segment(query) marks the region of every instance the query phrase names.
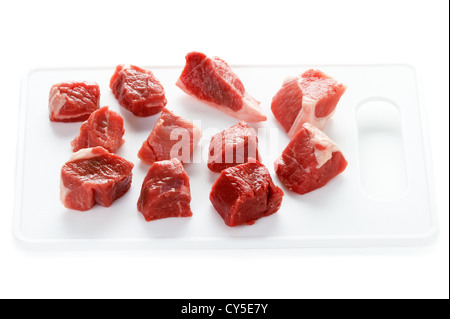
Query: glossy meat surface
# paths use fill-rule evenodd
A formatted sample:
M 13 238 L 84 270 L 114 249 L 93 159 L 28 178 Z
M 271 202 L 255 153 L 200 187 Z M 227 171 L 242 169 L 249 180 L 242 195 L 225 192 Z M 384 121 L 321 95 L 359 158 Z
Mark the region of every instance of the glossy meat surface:
M 286 79 L 282 87 L 273 98 L 271 106 L 273 114 L 291 138 L 299 131 L 304 123 L 309 123 L 320 129 L 324 127 L 328 119 L 332 116 L 341 97 L 345 93 L 346 87 L 321 71 L 312 69 L 307 71 L 300 76 Z
M 275 117 L 285 130 L 286 132 L 290 132 L 289 131 L 295 121 L 296 118 L 302 108 L 303 93 L 298 84 L 298 81 L 290 81 L 282 86 L 282 87 L 277 93 L 274 97 L 272 101 L 272 111 Z
M 151 71 L 135 66 L 118 65 L 110 82 L 110 87 L 113 93 L 119 102 L 120 105 L 131 112 L 136 116 L 145 117 L 157 114 L 162 110 L 167 103 L 163 86 L 161 84 Z
M 49 117 L 52 122 L 81 122 L 87 120 L 91 114 L 99 108 L 100 96 L 100 89 L 97 83 L 89 82 L 63 82 L 54 85 L 51 87 L 49 97 Z
M 306 123 L 291 141 L 284 151 L 282 155 L 275 163 L 275 170 L 279 178 L 288 189 L 300 194 L 305 194 L 326 185 L 329 181 L 344 171 L 348 164 L 342 153 L 332 141 L 324 134 L 316 128 L 311 125 Z
M 120 146 L 124 143 L 123 136 L 125 132 L 123 118 L 117 113 L 111 110 L 107 107 L 103 107 L 93 113 L 92 113 L 88 120 L 82 124 L 79 135 L 72 142 L 73 151 L 76 152 L 84 148 L 90 148 L 100 146 L 112 153 L 116 153 Z
M 126 160 L 114 154 L 110 153 L 102 147 L 95 147 L 81 150 L 73 155 L 71 159 L 61 168 L 61 201 L 67 208 L 81 211 L 85 211 L 91 209 L 96 204 L 108 207 L 117 199 L 122 196 L 129 190 L 132 180 L 132 170 L 134 165 Z
M 221 174 L 213 186 L 210 195 L 210 200 L 214 207 L 224 220 L 225 224 L 231 227 L 244 224 L 253 225 L 257 219 L 276 213 L 281 206 L 283 196 L 283 192 L 279 187 L 275 186 L 269 172 L 265 166 L 258 162 L 243 164 L 223 170 Z
M 172 217 L 188 217 L 192 216 L 190 205 L 191 199 L 189 178 L 181 162 L 175 158 L 171 160 L 161 161 L 155 163 L 151 166 L 143 183 L 140 197 L 137 205 L 138 209 L 144 216 L 147 222 L 154 220 Z
M 225 113 L 238 119 L 250 122 L 257 122 L 267 120 L 260 107 L 260 102 L 249 95 L 245 90 L 244 86 L 241 81 L 225 61 L 217 57 L 208 58 L 205 54 L 198 52 L 192 52 L 186 55 L 186 65 L 176 84 L 184 91 L 188 94 L 195 97 Z
M 241 122 L 213 136 L 210 143 L 209 150 L 208 168 L 214 172 L 220 172 L 224 169 L 248 162 L 249 158 L 259 160 L 258 141 L 255 130 L 249 126 L 246 122 Z
M 190 121 L 183 118 L 164 108 L 162 113 L 155 125 L 148 138 L 144 142 L 137 156 L 146 164 L 151 165 L 157 161 L 168 160 L 176 158 L 183 162 L 190 162 L 192 153 L 196 144 L 200 141 L 201 135 L 201 131 Z

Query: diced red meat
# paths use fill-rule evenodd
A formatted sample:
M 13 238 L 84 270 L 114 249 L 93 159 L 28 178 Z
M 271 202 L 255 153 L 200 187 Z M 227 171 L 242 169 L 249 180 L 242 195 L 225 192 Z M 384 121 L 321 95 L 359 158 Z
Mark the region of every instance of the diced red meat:
M 209 150 L 208 168 L 214 172 L 220 172 L 224 169 L 248 162 L 249 158 L 259 160 L 258 141 L 255 130 L 249 126 L 246 122 L 241 122 L 236 125 L 229 128 L 213 136 L 210 143 Z
M 50 120 L 54 122 L 81 122 L 87 120 L 91 114 L 99 108 L 100 98 L 100 89 L 98 84 L 91 82 L 64 82 L 53 85 L 51 88 L 49 96 L 49 108 Z
M 325 185 L 336 176 L 344 171 L 347 166 L 347 162 L 342 153 L 333 141 L 317 128 L 305 122 L 300 130 L 291 141 L 283 152 L 282 156 L 275 162 L 275 171 L 280 179 L 288 189 L 300 194 L 305 194 Z
M 92 113 L 88 120 L 81 125 L 79 136 L 74 139 L 71 144 L 74 152 L 76 152 L 84 148 L 90 148 L 100 146 L 112 153 L 116 153 L 119 148 L 124 142 L 123 136 L 125 131 L 123 118 L 117 113 L 111 110 L 107 107 L 104 107 Z
M 272 101 L 272 111 L 275 117 L 281 125 L 282 125 L 286 132 L 288 132 L 294 123 L 298 114 L 302 108 L 303 94 L 302 90 L 301 90 L 297 80 L 286 82 L 283 86 L 277 93 L 274 97 Z
M 260 107 L 260 102 L 249 95 L 246 91 L 241 81 L 226 62 L 217 57 L 208 58 L 205 54 L 198 52 L 192 52 L 186 55 L 186 65 L 176 84 L 186 93 L 216 108 L 221 111 L 238 119 L 250 122 L 258 122 L 267 120 Z
M 265 166 L 258 162 L 249 163 L 251 162 L 228 168 L 222 171 L 220 176 L 213 186 L 210 195 L 210 200 L 217 211 L 222 217 L 227 225 L 231 227 L 244 224 L 253 225 L 257 219 L 276 213 L 280 208 L 284 194 L 280 188 L 274 185 L 269 172 Z
M 164 88 L 151 71 L 132 65 L 128 66 L 122 65 L 118 65 L 110 82 L 110 87 L 113 93 L 118 100 L 120 105 L 131 112 L 136 116 L 145 117 L 154 115 L 160 112 L 164 108 L 167 103 Z
M 286 79 L 282 87 L 273 98 L 271 107 L 273 114 L 291 138 L 299 131 L 304 123 L 309 123 L 321 129 L 322 129 L 328 119 L 332 116 L 339 101 L 346 89 L 344 85 L 318 70 L 309 70 L 298 77 Z
M 142 186 L 141 194 L 137 205 L 138 209 L 144 216 L 147 222 L 154 220 L 172 217 L 189 217 L 193 215 L 190 208 L 191 199 L 189 178 L 180 161 L 176 159 L 155 162 L 150 168 Z
M 201 130 L 195 126 L 192 122 L 183 118 L 164 108 L 160 117 L 156 123 L 152 131 L 147 139 L 143 144 L 137 156 L 146 164 L 151 165 L 157 161 L 168 160 L 176 158 L 185 163 L 190 162 L 191 156 L 194 148 L 201 138 Z
M 73 155 L 71 159 L 62 167 L 61 174 L 61 201 L 67 208 L 81 211 L 85 211 L 91 209 L 96 204 L 108 207 L 117 199 L 124 195 L 130 188 L 132 180 L 132 170 L 134 165 L 130 162 L 114 154 L 110 153 L 102 147 L 95 147 L 81 150 Z

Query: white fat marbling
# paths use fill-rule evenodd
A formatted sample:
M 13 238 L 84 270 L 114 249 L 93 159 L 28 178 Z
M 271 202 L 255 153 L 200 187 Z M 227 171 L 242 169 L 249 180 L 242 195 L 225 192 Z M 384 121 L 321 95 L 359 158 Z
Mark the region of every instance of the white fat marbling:
M 302 126 L 311 133 L 312 137 L 311 141 L 315 148 L 315 156 L 318 164 L 316 167 L 318 169 L 331 159 L 334 152 L 341 152 L 337 146 L 330 138 L 317 128 L 312 125 L 308 123 L 306 123 Z M 316 148 L 317 144 L 321 146 L 321 149 Z
M 98 154 L 94 154 L 91 147 L 86 149 L 83 149 L 73 154 L 71 158 L 70 157 L 70 162 L 71 162 L 83 159 L 88 159 L 93 158 L 98 156 Z

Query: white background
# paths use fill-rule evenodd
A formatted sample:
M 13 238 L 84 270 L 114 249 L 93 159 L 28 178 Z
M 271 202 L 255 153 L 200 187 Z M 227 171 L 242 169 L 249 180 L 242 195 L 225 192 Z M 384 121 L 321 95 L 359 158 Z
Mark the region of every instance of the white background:
M 2 173 L 0 188 L 0 298 L 54 297 L 186 298 L 449 298 L 449 147 L 449 28 L 448 1 L 439 0 L 419 1 L 382 0 L 376 1 L 192 1 L 80 1 L 0 1 L 0 55 L 1 59 L 0 84 L 2 118 L 0 129 L 3 145 L 0 158 Z M 112 66 L 122 62 L 140 65 L 180 65 L 184 63 L 184 54 L 195 49 L 223 57 L 231 64 L 311 64 L 407 63 L 414 66 L 418 72 L 421 101 L 425 108 L 429 126 L 437 194 L 440 233 L 433 245 L 417 248 L 363 249 L 199 251 L 127 251 L 60 252 L 24 250 L 12 237 L 13 199 L 17 120 L 21 77 L 29 69 L 40 67 L 89 66 Z

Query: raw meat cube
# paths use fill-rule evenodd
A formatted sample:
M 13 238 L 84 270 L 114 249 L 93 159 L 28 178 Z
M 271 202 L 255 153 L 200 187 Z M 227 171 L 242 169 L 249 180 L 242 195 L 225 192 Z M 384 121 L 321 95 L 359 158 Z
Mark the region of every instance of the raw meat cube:
M 137 205 L 138 209 L 144 216 L 146 221 L 150 221 L 170 217 L 188 217 L 192 216 L 190 205 L 191 200 L 189 178 L 181 162 L 177 159 L 155 162 L 150 168 L 142 186 L 141 194 Z
M 123 136 L 125 131 L 124 128 L 124 122 L 121 116 L 107 107 L 104 107 L 92 113 L 88 120 L 81 125 L 79 136 L 74 139 L 71 144 L 74 152 L 76 152 L 84 148 L 90 148 L 100 146 L 112 153 L 116 153 L 118 149 L 124 142 Z
M 133 164 L 101 147 L 95 147 L 81 150 L 74 154 L 70 160 L 62 167 L 61 174 L 61 201 L 67 208 L 81 211 L 85 211 L 91 209 L 96 204 L 108 207 L 117 199 L 125 194 L 129 189 L 131 185 Z
M 97 83 L 90 82 L 64 82 L 53 85 L 51 88 L 49 96 L 49 106 L 50 120 L 54 122 L 81 122 L 87 120 L 91 114 L 99 108 L 100 96 L 100 89 Z
M 269 172 L 265 166 L 258 162 L 243 164 L 223 170 L 220 176 L 213 186 L 210 195 L 210 200 L 217 211 L 222 217 L 227 225 L 231 227 L 244 224 L 253 225 L 257 219 L 276 213 L 279 209 L 284 195 L 282 190 L 274 184 Z
M 147 139 L 143 144 L 137 156 L 146 164 L 151 165 L 157 161 L 168 160 L 176 158 L 185 163 L 190 162 L 192 152 L 195 146 L 201 140 L 201 130 L 195 126 L 192 122 L 174 114 L 174 113 L 164 108 L 160 117 L 156 123 L 152 131 Z
M 225 113 L 238 119 L 250 122 L 258 122 L 267 120 L 260 107 L 260 102 L 249 95 L 246 91 L 241 81 L 226 62 L 217 57 L 208 58 L 205 54 L 197 52 L 192 52 L 186 55 L 186 65 L 176 84 L 186 93 L 210 105 Z
M 214 172 L 220 172 L 224 169 L 248 162 L 249 158 L 260 161 L 258 150 L 258 139 L 255 130 L 248 126 L 247 122 L 241 122 L 217 134 L 211 139 L 209 150 L 208 168 Z
M 342 153 L 333 141 L 317 128 L 306 122 L 291 141 L 283 152 L 282 156 L 275 162 L 275 170 L 278 176 L 287 188 L 300 194 L 305 194 L 325 185 L 333 178 L 344 171 L 347 166 L 347 162 Z
M 151 116 L 161 112 L 161 111 L 167 103 L 165 92 L 163 87 L 150 70 L 146 70 L 142 68 L 132 65 L 128 66 L 122 65 L 118 65 L 110 82 L 110 87 L 113 93 L 118 100 L 120 105 L 137 116 L 144 117 Z
M 291 77 L 286 79 L 282 87 L 273 98 L 271 107 L 273 114 L 291 138 L 301 129 L 304 123 L 309 123 L 320 129 L 322 129 L 328 119 L 333 115 L 338 102 L 347 88 L 319 70 L 309 70 L 298 77 Z

